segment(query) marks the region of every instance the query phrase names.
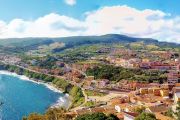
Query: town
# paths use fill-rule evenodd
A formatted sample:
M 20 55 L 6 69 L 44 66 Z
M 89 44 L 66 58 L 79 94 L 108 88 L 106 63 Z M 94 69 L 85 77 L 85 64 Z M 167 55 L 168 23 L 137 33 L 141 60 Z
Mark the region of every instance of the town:
M 180 100 L 180 56 L 178 52 L 170 51 L 142 51 L 120 48 L 115 48 L 103 47 L 95 52 L 99 55 L 95 57 L 91 57 L 81 62 L 77 62 L 71 63 L 65 62 L 67 59 L 67 57 L 62 58 L 62 57 L 55 56 L 41 57 L 37 59 L 32 57 L 26 58 L 20 56 L 1 54 L 0 59 L 1 63 L 10 65 L 15 66 L 19 68 L 28 70 L 36 73 L 40 73 L 63 79 L 74 86 L 78 86 L 82 91 L 83 100 L 76 105 L 70 108 L 65 114 L 73 118 L 86 114 L 101 113 L 108 114 L 112 114 L 116 116 L 120 119 L 129 120 L 133 120 L 143 113 L 149 113 L 154 115 L 156 119 L 161 120 L 170 120 L 177 119 L 176 113 Z M 12 69 L 10 71 L 18 73 L 19 72 Z M 56 87 L 59 86 L 53 81 Z M 83 54 L 89 54 L 88 52 Z

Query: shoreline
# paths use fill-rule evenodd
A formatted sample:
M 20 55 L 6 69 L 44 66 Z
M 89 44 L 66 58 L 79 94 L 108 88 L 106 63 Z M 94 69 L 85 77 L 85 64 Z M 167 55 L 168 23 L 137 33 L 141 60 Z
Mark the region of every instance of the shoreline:
M 44 86 L 50 90 L 57 93 L 64 94 L 63 98 L 61 95 L 56 102 L 49 106 L 49 108 L 65 107 L 66 107 L 67 110 L 71 104 L 71 103 L 70 99 L 71 101 L 69 94 L 66 93 L 65 95 L 62 91 L 63 90 L 61 90 L 57 88 L 51 83 L 46 83 L 41 80 L 37 80 L 37 81 L 30 78 L 24 75 L 19 75 L 13 72 L 11 72 L 4 70 L 0 70 L 0 74 L 9 75 L 14 77 L 18 77 L 20 80 L 27 81 L 37 84 L 43 85 Z M 68 99 L 68 104 L 66 104 L 67 102 Z

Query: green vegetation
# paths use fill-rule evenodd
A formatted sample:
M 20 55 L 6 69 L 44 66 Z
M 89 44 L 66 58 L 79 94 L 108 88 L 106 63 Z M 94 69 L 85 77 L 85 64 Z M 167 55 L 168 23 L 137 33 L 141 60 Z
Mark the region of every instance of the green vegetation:
M 14 72 L 20 75 L 24 75 L 30 78 L 32 78 L 36 80 L 41 80 L 45 82 L 51 82 L 57 87 L 62 90 L 66 93 L 69 93 L 71 95 L 72 99 L 72 106 L 70 107 L 76 107 L 80 105 L 84 102 L 84 98 L 81 88 L 72 85 L 65 80 L 44 74 L 38 73 L 23 69 L 13 65 L 1 65 L 2 67 L 0 68 L 7 70 L 11 72 Z
M 150 45 L 146 45 L 146 49 L 149 50 L 158 50 L 159 48 L 159 46 L 152 44 L 148 44 Z
M 146 113 L 145 112 L 141 113 L 137 118 L 136 116 L 135 120 L 157 120 L 154 114 L 150 113 Z
M 92 90 L 85 90 L 85 92 L 87 95 L 88 96 L 105 96 L 107 94 L 104 93 Z
M 57 85 L 55 86 L 62 89 L 66 92 L 68 92 L 71 87 L 72 89 L 72 85 L 70 84 L 66 81 L 62 79 L 56 78 L 51 82 L 55 85 Z
M 91 114 L 86 114 L 78 116 L 75 120 L 119 120 L 116 116 L 112 115 L 112 114 L 108 116 L 103 113 L 95 113 Z
M 37 50 L 31 50 L 26 53 L 29 54 L 35 55 L 42 54 L 48 54 L 54 52 L 52 51 L 56 49 L 59 48 L 57 49 L 65 47 L 65 44 L 63 43 L 58 42 L 54 42 L 54 43 L 47 45 L 45 45 L 39 46 Z
M 130 43 L 129 45 L 131 49 L 138 50 L 144 49 L 144 43 L 142 42 L 133 42 L 135 43 Z
M 64 62 L 68 63 L 77 62 L 83 62 L 87 60 L 88 60 L 88 58 L 100 55 L 103 55 L 107 53 L 98 53 L 98 50 L 108 47 L 106 45 L 102 44 L 94 44 L 92 45 L 85 45 L 77 47 L 67 49 L 61 52 L 59 52 L 61 53 L 56 55 L 60 58 L 63 58 Z
M 180 120 L 180 102 L 178 102 L 177 105 L 175 115 L 177 118 L 177 120 Z
M 84 100 L 85 102 L 84 96 L 82 92 L 81 88 L 80 88 L 76 86 L 75 86 L 70 90 L 69 94 L 73 97 L 72 102 L 72 106 L 70 107 L 76 107 L 82 104 L 83 102 L 84 104 Z
M 135 112 L 140 114 L 146 111 L 144 110 L 147 109 L 143 106 L 139 107 L 138 107 L 133 110 Z
M 163 51 L 170 50 L 175 50 L 180 53 L 180 49 L 179 44 L 163 42 L 159 42 L 156 40 L 144 38 L 137 38 L 129 37 L 124 35 L 112 34 L 107 34 L 109 35 L 95 36 L 80 36 L 74 37 L 54 38 L 22 38 L 4 39 L 0 41 L 0 50 L 2 53 L 6 53 L 19 54 L 30 52 L 35 52 L 36 55 L 42 56 L 46 55 L 50 53 L 52 54 L 62 52 L 67 53 L 66 50 L 69 51 L 73 50 L 74 54 L 73 57 L 76 54 L 74 50 L 79 47 L 82 49 L 78 52 L 86 53 L 90 51 L 90 55 L 96 54 L 93 51 L 98 49 L 105 45 L 107 45 L 110 47 L 114 46 L 116 44 L 117 49 L 118 48 L 127 48 L 137 50 L 143 49 L 152 50 L 165 50 Z M 92 46 L 95 45 L 94 47 L 88 47 L 87 49 L 84 47 L 91 46 Z M 81 50 L 83 50 L 84 48 L 85 52 Z M 97 46 L 101 45 L 100 46 L 100 47 Z M 78 56 L 81 57 L 81 55 Z
M 166 116 L 173 118 L 174 117 L 173 114 L 174 114 L 171 108 L 169 109 L 167 109 L 169 110 L 164 113 L 162 113 Z
M 72 120 L 72 117 L 69 116 L 65 114 L 66 110 L 62 108 L 52 108 L 54 109 L 51 108 L 49 109 L 48 109 L 44 115 L 39 114 L 37 113 L 33 113 L 31 114 L 27 117 L 23 117 L 23 119 L 21 120 Z
M 109 79 L 111 81 L 115 81 L 117 82 L 123 80 L 133 80 L 138 81 L 150 82 L 155 82 L 164 83 L 162 82 L 166 81 L 167 77 L 165 74 L 165 72 L 163 72 L 155 70 L 149 70 L 133 69 L 129 69 L 120 67 L 116 67 L 111 65 L 99 65 L 98 67 L 90 68 L 86 71 L 87 75 L 96 77 L 94 78 L 97 79 Z
M 87 103 L 83 106 L 88 107 L 92 107 L 96 105 L 96 102 L 91 101 L 87 101 L 89 102 L 85 102 Z
M 180 102 L 178 102 L 176 107 L 176 111 L 174 112 L 171 107 L 170 109 L 169 107 L 168 111 L 167 111 L 163 113 L 162 114 L 171 118 L 174 119 L 180 120 Z

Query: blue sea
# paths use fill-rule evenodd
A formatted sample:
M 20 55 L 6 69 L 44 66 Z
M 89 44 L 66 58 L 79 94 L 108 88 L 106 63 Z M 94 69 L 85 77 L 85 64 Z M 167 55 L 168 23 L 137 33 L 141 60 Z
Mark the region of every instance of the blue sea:
M 53 91 L 48 88 L 44 85 L 43 84 L 39 84 L 29 81 L 25 80 L 21 80 L 24 79 L 17 75 L 5 74 L 0 73 L 0 104 L 1 102 L 0 109 L 0 120 L 21 120 L 23 116 L 27 116 L 30 113 L 35 112 L 40 113 L 44 113 L 47 109 L 49 107 L 56 103 L 59 99 L 59 102 L 63 101 L 62 102 L 62 104 L 60 103 L 61 105 L 67 107 L 69 103 L 66 103 L 68 102 L 66 95 L 63 94 L 58 92 Z M 65 103 L 63 103 L 63 102 L 67 102 Z

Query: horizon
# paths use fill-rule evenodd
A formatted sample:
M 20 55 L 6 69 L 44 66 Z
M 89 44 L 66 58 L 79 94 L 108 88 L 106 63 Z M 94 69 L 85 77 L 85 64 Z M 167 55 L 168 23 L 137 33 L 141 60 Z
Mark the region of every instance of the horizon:
M 180 41 L 178 44 L 178 42 L 168 41 L 161 41 L 156 39 L 143 37 L 136 37 L 120 34 L 105 34 L 101 35 L 91 35 L 87 36 L 89 35 L 79 36 L 73 36 L 59 37 L 24 37 L 20 38 L 22 37 L 16 38 L 0 38 L 0 40 L 6 40 L 21 39 L 35 39 L 33 38 L 42 39 L 53 39 L 64 38 L 79 37 L 99 37 L 107 35 L 115 35 L 124 36 L 132 38 L 136 38 L 147 39 L 151 39 L 155 41 L 162 42 L 170 43 L 180 45 Z
M 100 0 L 94 1 L 94 0 L 86 2 L 82 0 L 48 0 L 44 1 L 40 0 L 39 1 L 33 0 L 28 1 L 18 0 L 14 3 L 12 0 L 8 0 L 4 2 L 0 1 L 0 38 L 10 38 L 43 37 L 53 38 L 57 37 L 80 36 L 94 36 L 108 34 L 120 34 L 129 36 L 134 37 L 149 38 L 156 39 L 162 41 L 180 43 L 180 38 L 179 34 L 180 25 L 178 21 L 180 21 L 180 14 L 179 9 L 177 3 L 179 2 L 176 0 L 170 3 L 168 0 L 162 1 L 155 1 L 153 0 L 148 2 L 144 0 L 139 1 L 123 0 L 112 0 L 110 3 L 106 0 L 98 1 Z M 169 5 L 173 5 L 173 8 L 170 8 Z M 110 20 L 106 18 L 112 18 Z

